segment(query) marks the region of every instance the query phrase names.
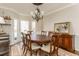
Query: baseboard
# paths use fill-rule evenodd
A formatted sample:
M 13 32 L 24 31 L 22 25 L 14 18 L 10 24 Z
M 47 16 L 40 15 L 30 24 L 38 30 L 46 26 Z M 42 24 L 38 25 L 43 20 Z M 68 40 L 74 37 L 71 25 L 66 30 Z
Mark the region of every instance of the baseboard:
M 79 51 L 75 50 L 75 54 L 79 55 Z
M 10 45 L 10 47 L 11 47 L 22 42 L 23 41 L 18 41 L 20 42 L 17 42 L 13 44 Z

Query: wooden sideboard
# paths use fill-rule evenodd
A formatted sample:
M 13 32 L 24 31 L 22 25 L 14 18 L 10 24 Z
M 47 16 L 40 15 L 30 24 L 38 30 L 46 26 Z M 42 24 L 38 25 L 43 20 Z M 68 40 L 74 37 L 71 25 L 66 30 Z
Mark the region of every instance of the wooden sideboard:
M 73 44 L 74 46 L 73 40 L 73 36 L 69 34 L 65 33 L 64 33 L 60 35 L 59 43 L 60 47 L 64 49 L 69 51 L 74 52 L 74 49 Z
M 55 35 L 58 34 L 59 36 L 59 47 L 71 52 L 74 52 L 75 48 L 75 43 L 74 45 L 75 39 L 74 41 L 73 35 L 71 35 L 67 33 L 60 33 L 52 32 L 54 36 Z

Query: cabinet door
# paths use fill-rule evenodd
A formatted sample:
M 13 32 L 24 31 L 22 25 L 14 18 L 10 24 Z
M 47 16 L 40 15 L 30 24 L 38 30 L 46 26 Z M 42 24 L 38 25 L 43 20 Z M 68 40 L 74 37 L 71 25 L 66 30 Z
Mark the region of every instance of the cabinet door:
M 69 36 L 64 36 L 63 39 L 63 47 L 68 50 L 71 50 L 72 48 L 72 38 L 69 34 Z
M 63 41 L 61 37 L 59 39 L 59 45 L 62 49 L 63 45 Z

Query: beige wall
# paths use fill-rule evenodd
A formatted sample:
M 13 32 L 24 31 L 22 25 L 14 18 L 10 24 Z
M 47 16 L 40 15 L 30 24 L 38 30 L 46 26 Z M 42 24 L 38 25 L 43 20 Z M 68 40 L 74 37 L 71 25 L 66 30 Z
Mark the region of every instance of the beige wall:
M 45 21 L 44 24 L 44 30 L 50 31 L 54 31 L 54 23 L 65 22 L 71 22 L 71 27 L 70 31 L 71 29 L 71 34 L 76 35 L 75 38 L 75 49 L 79 51 L 79 45 L 78 47 L 79 43 L 79 4 L 72 6 L 68 8 L 62 10 L 51 14 L 47 16 L 44 20 Z
M 11 23 L 11 25 L 2 25 L 3 31 L 9 34 L 10 36 L 10 44 L 15 44 L 17 42 L 21 41 L 20 32 L 20 26 L 19 21 L 22 20 L 29 20 L 31 18 L 23 16 L 22 16 L 17 13 L 14 12 L 8 9 L 4 8 L 0 8 L 0 16 L 6 16 L 6 15 L 11 17 L 12 18 Z M 18 21 L 18 27 L 17 25 L 18 31 L 18 39 L 16 41 L 14 38 L 14 21 L 12 20 L 17 19 Z M 2 13 L 4 10 L 4 14 Z M 1 29 L 1 24 L 0 27 Z

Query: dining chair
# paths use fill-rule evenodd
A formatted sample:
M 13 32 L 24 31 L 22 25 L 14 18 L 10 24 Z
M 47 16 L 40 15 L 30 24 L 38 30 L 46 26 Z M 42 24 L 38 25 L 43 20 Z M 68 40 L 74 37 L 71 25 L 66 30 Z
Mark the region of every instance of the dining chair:
M 47 31 L 41 31 L 41 35 L 47 35 Z
M 31 41 L 31 35 L 29 34 L 25 34 L 26 36 L 26 40 L 28 40 L 28 46 L 26 50 L 26 52 L 29 50 L 31 57 L 34 52 L 36 56 L 38 51 L 39 51 L 40 47 L 40 46 L 37 45 Z
M 50 42 L 47 46 L 45 46 L 41 47 L 41 51 L 43 54 L 43 52 L 51 56 L 53 55 L 57 55 L 58 56 L 59 43 L 59 35 L 55 34 L 57 35 L 52 35 Z
M 28 34 L 32 34 L 33 31 L 27 31 Z
M 25 33 L 21 32 L 22 36 L 22 41 L 23 45 L 22 46 L 24 56 L 26 53 L 26 48 L 28 47 L 27 43 L 28 44 L 27 40 L 26 42 L 26 38 Z
M 48 37 L 52 38 L 50 37 L 52 37 L 52 34 L 53 36 L 55 32 L 51 31 L 48 31 Z

